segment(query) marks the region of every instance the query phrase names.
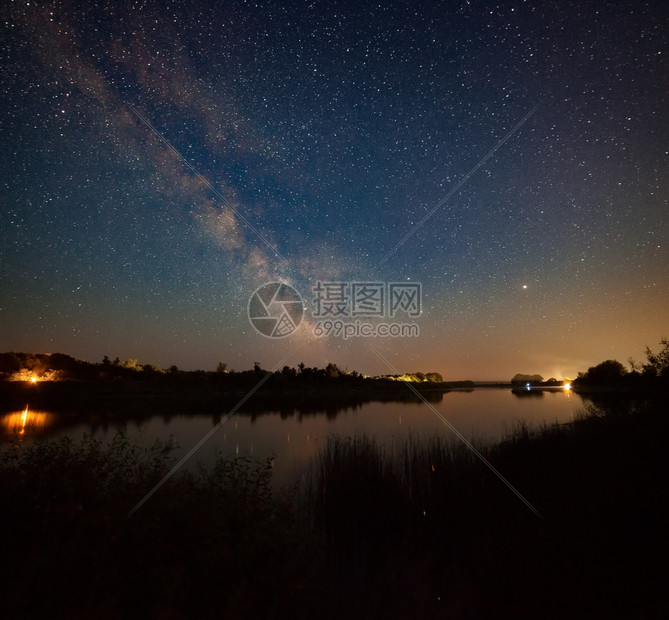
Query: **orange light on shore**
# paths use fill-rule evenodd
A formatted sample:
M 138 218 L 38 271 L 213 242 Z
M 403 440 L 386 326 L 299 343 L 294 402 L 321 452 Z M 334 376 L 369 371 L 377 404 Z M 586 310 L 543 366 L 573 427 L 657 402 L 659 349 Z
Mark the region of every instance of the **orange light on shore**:
M 7 379 L 10 381 L 22 382 L 34 385 L 38 383 L 55 381 L 59 381 L 61 379 L 59 370 L 51 370 L 29 369 L 25 368 L 16 372 Z
M 571 383 L 568 382 L 564 384 L 563 387 L 564 390 L 571 390 Z

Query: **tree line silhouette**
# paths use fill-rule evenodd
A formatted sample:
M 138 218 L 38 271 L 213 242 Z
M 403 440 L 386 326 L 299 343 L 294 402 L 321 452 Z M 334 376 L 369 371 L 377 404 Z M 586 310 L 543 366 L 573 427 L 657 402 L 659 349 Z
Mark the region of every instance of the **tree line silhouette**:
M 669 390 L 669 338 L 661 338 L 660 343 L 661 347 L 656 354 L 650 347 L 646 347 L 646 362 L 638 362 L 631 358 L 628 360 L 630 371 L 618 360 L 606 360 L 595 366 L 591 367 L 584 373 L 579 373 L 573 383 L 575 388 L 584 389 L 617 389 L 638 391 L 645 390 Z
M 305 384 L 319 384 L 337 382 L 352 384 L 362 384 L 366 382 L 387 382 L 408 381 L 433 384 L 443 382 L 442 375 L 434 372 L 418 372 L 399 375 L 385 375 L 369 377 L 355 370 L 341 369 L 332 361 L 322 368 L 306 366 L 303 361 L 295 367 L 286 366 L 273 372 L 262 368 L 259 362 L 255 362 L 252 369 L 241 371 L 229 370 L 226 362 L 218 362 L 215 371 L 196 370 L 184 372 L 175 365 L 165 368 L 146 363 L 139 363 L 137 359 L 129 359 L 122 361 L 117 357 L 113 361 L 106 355 L 100 364 L 83 361 L 62 353 L 42 354 L 9 352 L 0 354 L 0 381 L 29 381 L 32 376 L 37 380 L 80 381 L 149 380 L 155 382 L 167 381 L 185 384 L 190 382 L 220 385 L 244 385 L 253 383 L 268 374 L 273 374 L 268 380 L 269 385 Z

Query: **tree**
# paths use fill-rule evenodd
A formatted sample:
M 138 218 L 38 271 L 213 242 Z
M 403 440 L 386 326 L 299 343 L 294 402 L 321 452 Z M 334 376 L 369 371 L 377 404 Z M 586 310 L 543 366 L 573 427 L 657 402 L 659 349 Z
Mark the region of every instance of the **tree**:
M 148 375 L 162 374 L 163 370 L 157 365 L 151 364 L 145 363 L 147 364 L 142 364 L 137 367 L 145 374 Z
M 221 373 L 226 373 L 227 371 L 227 363 L 221 362 L 219 362 L 216 369 L 216 372 Z
M 0 373 L 12 374 L 17 372 L 21 370 L 22 364 L 18 354 L 11 352 L 0 354 Z
M 543 383 L 543 377 L 538 374 L 527 374 L 517 373 L 511 380 L 512 385 L 516 385 L 520 384 L 525 385 L 529 383 L 531 385 L 537 385 Z
M 647 363 L 642 365 L 642 370 L 643 374 L 654 379 L 658 378 L 669 379 L 669 338 L 662 338 L 660 342 L 662 346 L 661 350 L 656 354 L 647 346 L 646 351 Z
M 325 369 L 325 374 L 330 378 L 338 378 L 340 374 L 340 372 L 336 364 L 332 363 L 328 363 Z
M 48 366 L 54 370 L 62 370 L 68 372 L 76 372 L 83 363 L 68 355 L 59 353 L 55 353 L 48 356 Z
M 595 366 L 589 368 L 587 372 L 583 374 L 579 373 L 578 383 L 603 386 L 610 386 L 620 384 L 627 373 L 625 366 L 617 360 L 607 360 Z

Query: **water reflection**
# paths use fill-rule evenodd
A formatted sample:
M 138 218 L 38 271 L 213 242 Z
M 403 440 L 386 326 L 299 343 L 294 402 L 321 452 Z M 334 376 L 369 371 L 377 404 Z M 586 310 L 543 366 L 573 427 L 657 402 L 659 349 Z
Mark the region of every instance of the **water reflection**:
M 364 421 L 371 420 L 372 424 L 364 424 L 368 429 L 410 426 L 415 425 L 414 411 L 421 411 L 420 419 L 425 419 L 441 428 L 436 418 L 414 393 L 374 394 L 324 395 L 319 402 L 313 395 L 289 406 L 280 401 L 274 406 L 261 410 L 254 408 L 236 412 L 231 424 L 225 424 L 221 439 L 227 444 L 227 432 L 236 433 L 240 422 L 253 434 L 266 435 L 271 427 L 273 438 L 284 437 L 286 445 L 296 439 L 306 428 L 319 427 L 325 432 L 347 432 L 351 423 L 355 429 Z M 214 412 L 211 407 L 188 411 L 188 406 L 175 410 L 162 408 L 162 402 L 140 409 L 133 400 L 126 408 L 118 406 L 112 408 L 90 407 L 85 410 L 34 411 L 29 407 L 0 415 L 0 434 L 6 439 L 12 435 L 41 436 L 71 433 L 75 428 L 102 437 L 131 425 L 139 429 L 195 427 L 217 425 L 227 416 L 228 408 L 221 402 Z M 483 388 L 478 390 L 426 391 L 422 395 L 458 428 L 461 424 L 466 432 L 491 437 L 497 433 L 491 426 L 499 427 L 500 421 L 522 419 L 566 419 L 582 401 L 578 396 L 572 406 L 564 409 L 556 402 L 568 400 L 573 393 L 567 389 L 520 389 L 512 391 L 513 397 L 509 399 L 509 390 Z M 526 406 L 520 406 L 520 401 L 529 401 Z
M 518 387 L 514 387 L 511 391 L 513 395 L 520 398 L 527 397 L 543 397 L 545 392 L 552 393 L 562 393 L 566 398 L 570 398 L 572 393 L 571 384 L 567 383 L 559 386 L 539 387 L 524 386 Z
M 276 456 L 272 479 L 279 485 L 292 482 L 300 468 L 310 460 L 332 433 L 344 436 L 365 434 L 383 445 L 389 445 L 410 435 L 421 437 L 436 434 L 448 440 L 455 438 L 433 410 L 412 394 L 400 399 L 397 394 L 376 398 L 360 394 L 338 399 L 324 394 L 319 404 L 314 397 L 286 408 L 280 401 L 272 409 L 239 411 L 219 429 L 185 467 L 212 462 L 217 453 L 222 456 L 247 455 L 262 459 L 270 455 Z M 67 436 L 77 441 L 85 434 L 104 441 L 110 440 L 121 429 L 132 442 L 149 448 L 157 439 L 175 442 L 178 447 L 173 454 L 178 459 L 184 455 L 227 416 L 228 410 L 222 402 L 212 412 L 213 406 L 198 408 L 182 406 L 180 412 L 170 407 L 165 410 L 160 402 L 140 409 L 137 402 L 126 408 L 116 407 L 107 409 L 100 407 L 73 410 L 33 411 L 29 408 L 0 415 L 0 437 L 6 442 L 13 436 L 21 439 Z M 569 398 L 568 390 L 531 390 L 527 395 L 511 394 L 509 389 L 482 388 L 475 390 L 457 390 L 429 393 L 431 406 L 466 437 L 484 443 L 500 439 L 519 421 L 532 423 L 569 421 L 584 404 L 578 393 Z
M 36 435 L 42 433 L 53 421 L 54 414 L 43 411 L 32 411 L 27 404 L 25 409 L 21 411 L 16 411 L 3 415 L 0 419 L 0 427 L 5 435 L 23 436 L 27 434 L 32 435 Z
M 338 415 L 359 411 L 373 403 L 388 403 L 423 404 L 423 399 L 411 392 L 394 391 L 387 394 L 381 393 L 373 395 L 353 392 L 339 395 L 330 394 L 325 398 L 313 398 L 313 394 L 301 402 L 289 404 L 281 404 L 275 407 L 270 406 L 262 410 L 252 410 L 248 414 L 253 422 L 264 416 L 277 414 L 283 419 L 295 418 L 299 421 L 306 417 L 325 415 L 326 419 L 334 421 Z M 428 402 L 432 404 L 438 404 L 442 402 L 445 394 L 451 393 L 438 390 L 423 390 L 420 395 Z
M 518 389 L 512 389 L 511 391 L 513 395 L 519 398 L 526 398 L 530 397 L 535 398 L 543 398 L 544 394 L 543 390 L 537 389 L 523 388 Z

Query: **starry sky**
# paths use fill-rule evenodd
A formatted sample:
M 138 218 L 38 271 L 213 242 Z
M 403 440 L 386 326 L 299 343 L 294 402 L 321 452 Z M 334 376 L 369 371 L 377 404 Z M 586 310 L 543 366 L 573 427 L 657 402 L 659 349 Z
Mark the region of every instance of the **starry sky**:
M 220 360 L 233 369 L 332 362 L 368 374 L 435 370 L 448 379 L 500 380 L 519 372 L 569 378 L 606 359 L 639 359 L 669 333 L 669 10 L 664 2 L 451 1 L 285 1 L 89 2 L 2 2 L 0 61 L 0 351 L 60 352 L 91 361 L 118 357 L 168 367 L 214 370 Z M 315 338 L 311 287 L 317 282 L 419 282 L 423 289 L 419 336 L 408 338 Z M 305 319 L 293 335 L 271 340 L 256 332 L 247 316 L 248 299 L 259 286 L 276 280 L 292 285 L 305 299 Z

